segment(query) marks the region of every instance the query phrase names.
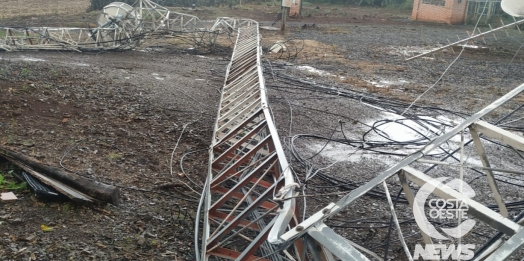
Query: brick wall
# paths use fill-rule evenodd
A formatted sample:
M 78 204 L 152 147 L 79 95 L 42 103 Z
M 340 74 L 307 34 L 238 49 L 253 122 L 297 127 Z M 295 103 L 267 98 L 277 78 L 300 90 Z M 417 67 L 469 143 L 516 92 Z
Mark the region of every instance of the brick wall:
M 297 17 L 297 19 L 300 15 L 300 12 L 301 0 L 292 0 L 292 3 L 290 7 L 289 13 L 289 17 Z
M 462 24 L 465 22 L 466 16 L 467 0 L 462 0 L 459 4 L 458 1 L 453 1 L 453 5 L 452 6 L 450 24 Z
M 423 0 L 415 0 L 413 9 L 412 14 L 412 20 L 442 23 L 455 24 L 463 23 L 465 19 L 466 5 L 467 0 L 462 0 L 459 4 L 459 0 L 446 0 L 444 6 L 440 6 L 422 3 Z

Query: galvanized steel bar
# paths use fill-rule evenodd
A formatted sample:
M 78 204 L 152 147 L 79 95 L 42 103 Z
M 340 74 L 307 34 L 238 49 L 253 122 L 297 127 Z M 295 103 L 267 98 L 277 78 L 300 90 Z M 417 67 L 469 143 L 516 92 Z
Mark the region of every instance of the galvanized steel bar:
M 441 47 L 436 48 L 424 53 L 407 58 L 406 61 L 409 61 L 417 58 L 422 57 L 435 52 L 446 49 L 459 44 L 472 40 L 497 31 L 511 27 L 520 25 L 520 24 L 524 23 L 524 19 L 496 28 L 482 33 L 480 33 L 472 36 L 455 42 Z
M 342 260 L 369 261 L 367 257 L 357 250 L 343 237 L 334 232 L 333 230 L 322 223 L 321 223 L 308 230 L 308 234 L 324 247 L 336 256 Z
M 519 231 L 521 227 L 510 219 L 506 218 L 500 214 L 475 201 L 462 195 L 462 194 L 454 190 L 448 186 L 438 181 L 415 169 L 406 166 L 402 170 L 406 176 L 407 179 L 420 186 L 427 184 L 431 184 L 434 188 L 433 193 L 439 197 L 445 199 L 456 199 L 466 203 L 469 208 L 468 213 L 478 218 L 499 231 L 501 231 L 508 235 L 513 235 Z
M 495 179 L 494 175 L 492 171 L 488 169 L 484 170 L 484 172 L 486 174 L 491 190 L 492 188 L 493 195 L 501 213 L 504 217 L 508 218 L 508 211 L 504 203 L 504 201 L 501 195 Z M 477 152 L 484 167 L 490 168 L 491 167 L 483 145 L 482 144 L 479 134 L 474 130 L 472 125 L 470 128 L 470 134 L 474 142 Z
M 478 121 L 471 125 L 472 129 L 485 135 L 486 136 L 496 139 L 505 143 L 519 150 L 524 151 L 524 138 L 501 128 L 488 123 L 484 121 Z
M 486 257 L 485 261 L 498 261 L 507 260 L 517 251 L 522 249 L 524 245 L 524 229 L 521 229 L 521 230 L 510 238 L 506 242 L 487 258 Z

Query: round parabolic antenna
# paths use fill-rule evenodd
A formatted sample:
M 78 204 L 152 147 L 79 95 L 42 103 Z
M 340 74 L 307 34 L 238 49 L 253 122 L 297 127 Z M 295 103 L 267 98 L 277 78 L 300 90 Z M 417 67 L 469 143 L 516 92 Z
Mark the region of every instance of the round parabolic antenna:
M 503 11 L 512 16 L 517 17 L 524 17 L 524 0 L 502 0 L 501 3 L 501 7 Z
M 103 26 L 107 24 L 110 20 L 114 19 L 119 20 L 131 19 L 137 17 L 137 14 L 133 7 L 125 3 L 119 2 L 113 2 L 103 8 L 102 13 L 99 17 L 97 21 L 99 26 Z

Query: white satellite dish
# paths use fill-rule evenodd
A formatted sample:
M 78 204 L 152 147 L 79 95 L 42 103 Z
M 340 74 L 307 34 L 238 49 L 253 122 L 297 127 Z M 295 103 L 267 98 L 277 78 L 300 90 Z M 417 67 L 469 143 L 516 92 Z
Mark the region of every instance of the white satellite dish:
M 113 2 L 103 8 L 102 13 L 99 17 L 97 21 L 98 25 L 102 27 L 112 20 L 120 20 L 120 21 L 128 19 L 134 19 L 138 17 L 137 13 L 133 7 L 125 3 L 119 2 Z
M 524 17 L 524 1 L 522 0 L 502 0 L 501 3 L 501 7 L 503 11 L 512 16 L 517 17 Z

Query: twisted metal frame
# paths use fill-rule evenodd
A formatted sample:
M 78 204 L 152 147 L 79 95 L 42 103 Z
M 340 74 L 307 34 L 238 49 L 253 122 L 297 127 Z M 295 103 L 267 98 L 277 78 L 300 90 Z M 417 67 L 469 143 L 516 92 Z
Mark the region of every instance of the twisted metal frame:
M 11 28 L 0 28 L 0 49 L 7 51 L 42 50 L 69 50 L 76 51 L 93 50 L 128 49 L 135 47 L 139 40 L 134 38 L 132 33 L 120 27 L 116 28 L 99 28 L 95 29 L 81 28 L 51 28 L 47 27 L 37 28 Z
M 9 51 L 38 50 L 69 50 L 78 51 L 123 50 L 132 49 L 139 45 L 142 39 L 155 35 L 166 36 L 182 35 L 191 38 L 196 45 L 212 44 L 216 36 L 209 31 L 198 17 L 188 14 L 173 12 L 149 0 L 139 0 L 130 16 L 116 18 L 108 17 L 105 23 L 96 28 L 64 28 L 36 27 L 22 28 L 0 27 L 0 50 Z

